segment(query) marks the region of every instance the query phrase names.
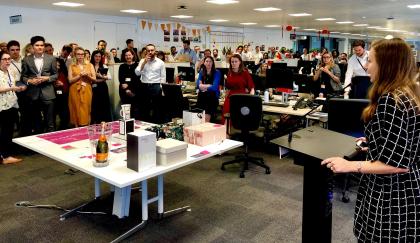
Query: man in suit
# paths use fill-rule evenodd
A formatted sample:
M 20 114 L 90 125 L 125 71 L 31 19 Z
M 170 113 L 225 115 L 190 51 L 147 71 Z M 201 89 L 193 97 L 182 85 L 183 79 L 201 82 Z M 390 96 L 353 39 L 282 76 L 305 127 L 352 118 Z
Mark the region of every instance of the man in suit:
M 41 36 L 35 36 L 31 38 L 31 44 L 34 50 L 34 55 L 27 56 L 22 61 L 22 75 L 20 85 L 27 85 L 26 96 L 28 102 L 27 111 L 28 117 L 27 121 L 23 121 L 24 135 L 28 135 L 33 132 L 40 133 L 45 130 L 48 132 L 54 131 L 55 126 L 54 117 L 54 101 L 56 97 L 55 94 L 53 84 L 57 79 L 57 68 L 56 59 L 52 56 L 44 53 L 44 49 L 45 39 Z
M 122 49 L 121 59 L 120 59 L 122 63 L 124 63 L 126 62 L 125 57 L 125 53 L 130 49 L 134 51 L 135 55 L 133 58 L 134 63 L 139 61 L 137 50 L 137 48 L 134 48 L 134 44 L 133 39 L 127 39 L 126 42 L 127 46 L 128 47 L 123 50 Z

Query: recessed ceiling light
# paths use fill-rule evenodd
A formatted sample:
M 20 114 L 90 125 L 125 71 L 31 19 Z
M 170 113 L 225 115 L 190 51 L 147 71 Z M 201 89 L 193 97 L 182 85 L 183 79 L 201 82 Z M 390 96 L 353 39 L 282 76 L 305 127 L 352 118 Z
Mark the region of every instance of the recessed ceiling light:
M 352 24 L 355 22 L 349 21 L 340 21 L 335 23 L 339 24 Z
M 250 22 L 247 22 L 243 23 L 239 23 L 242 25 L 256 25 L 257 23 Z
M 367 24 L 355 24 L 352 26 L 357 27 L 365 27 L 369 25 Z
M 388 35 L 384 37 L 386 38 L 385 39 L 389 40 L 390 39 L 394 38 L 393 37 L 392 35 Z
M 235 0 L 207 0 L 206 2 L 214 4 L 224 5 L 225 4 L 230 4 L 239 3 L 239 1 Z
M 120 10 L 120 12 L 129 13 L 136 14 L 140 13 L 144 13 L 148 11 L 140 10 L 132 9 L 128 9 L 126 10 Z
M 384 27 L 380 27 L 375 29 L 383 31 L 389 30 L 389 28 Z
M 350 33 L 346 32 L 344 33 L 340 33 L 346 35 L 352 34 Z
M 315 29 L 302 29 L 305 31 L 318 31 Z
M 265 25 L 264 27 L 270 28 L 274 28 L 281 27 L 280 25 Z
M 86 5 L 81 3 L 67 2 L 57 2 L 52 4 L 58 6 L 71 7 L 78 7 Z
M 329 32 L 332 34 L 337 34 L 341 32 L 331 31 L 333 32 Z
M 172 16 L 169 16 L 173 18 L 185 19 L 189 18 L 193 18 L 193 16 L 183 15 L 176 15 Z
M 407 5 L 407 7 L 413 9 L 420 8 L 420 4 L 417 4 L 413 5 Z
M 323 21 L 332 21 L 337 19 L 334 18 L 318 18 L 314 20 Z
M 256 8 L 253 10 L 258 11 L 266 12 L 275 11 L 279 11 L 282 9 L 278 8 L 270 7 L 267 7 L 263 8 Z
M 310 16 L 313 14 L 305 13 L 295 13 L 293 14 L 288 14 L 289 16 L 298 17 Z
M 382 28 L 379 26 L 370 26 L 366 28 L 370 29 L 373 29 Z
M 212 22 L 227 22 L 230 20 L 220 19 L 213 19 L 208 21 Z

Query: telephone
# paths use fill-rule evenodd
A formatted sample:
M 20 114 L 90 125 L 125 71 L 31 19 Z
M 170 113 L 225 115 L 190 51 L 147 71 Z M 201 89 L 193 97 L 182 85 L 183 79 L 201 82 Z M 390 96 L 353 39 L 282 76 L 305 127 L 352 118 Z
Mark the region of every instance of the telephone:
M 297 100 L 297 101 L 293 106 L 293 108 L 294 110 L 301 109 L 308 107 L 312 105 L 312 101 L 311 100 L 307 98 L 302 97 Z

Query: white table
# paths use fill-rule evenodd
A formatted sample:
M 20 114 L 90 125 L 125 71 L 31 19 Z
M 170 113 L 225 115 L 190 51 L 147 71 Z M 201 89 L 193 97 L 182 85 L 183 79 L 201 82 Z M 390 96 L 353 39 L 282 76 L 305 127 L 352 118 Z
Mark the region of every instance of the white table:
M 168 212 L 164 212 L 163 203 L 163 175 L 166 173 L 235 148 L 241 147 L 244 143 L 227 139 L 222 142 L 202 147 L 189 144 L 187 150 L 187 159 L 184 161 L 163 166 L 158 166 L 141 172 L 137 172 L 127 168 L 126 157 L 126 152 L 118 153 L 110 152 L 110 162 L 108 166 L 100 168 L 93 166 L 90 154 L 89 140 L 87 139 L 61 144 L 43 139 L 36 135 L 32 136 L 17 138 L 13 139 L 13 142 L 51 158 L 94 177 L 95 179 L 95 200 L 101 196 L 100 185 L 101 181 L 107 182 L 115 188 L 114 200 L 112 213 L 120 218 L 122 218 L 129 215 L 129 211 L 131 191 L 131 185 L 141 182 L 142 200 L 142 222 L 131 230 L 116 239 L 116 241 L 122 240 L 145 226 L 148 219 L 148 205 L 154 202 L 158 202 L 158 213 L 160 217 L 188 210 L 190 207 L 185 207 Z M 156 176 L 158 177 L 158 195 L 152 198 L 148 198 L 147 180 Z M 111 147 L 110 150 L 125 147 L 125 141 L 114 137 L 110 142 Z M 66 130 L 63 132 L 80 131 L 85 128 L 77 128 L 75 129 Z M 47 135 L 62 135 L 63 131 L 51 133 Z M 60 219 L 63 220 L 70 215 L 67 213 L 60 216 Z M 74 213 L 86 204 L 74 209 L 70 213 Z M 200 157 L 190 157 L 196 155 L 201 153 L 205 151 Z

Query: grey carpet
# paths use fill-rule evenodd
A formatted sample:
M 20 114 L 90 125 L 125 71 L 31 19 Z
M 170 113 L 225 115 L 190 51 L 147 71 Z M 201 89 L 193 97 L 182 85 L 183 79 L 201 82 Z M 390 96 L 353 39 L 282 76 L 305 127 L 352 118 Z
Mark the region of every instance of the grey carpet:
M 230 158 L 225 156 L 208 159 L 172 172 L 165 176 L 165 210 L 188 205 L 192 206 L 192 210 L 160 221 L 156 219 L 157 206 L 153 204 L 149 211 L 150 219 L 146 228 L 129 238 L 125 242 L 301 242 L 301 217 L 303 168 L 294 164 L 290 158 L 279 159 L 276 155 L 256 153 L 252 155 L 263 155 L 272 171 L 271 175 L 265 175 L 263 169 L 251 166 L 244 179 L 238 177 L 239 166 L 228 166 L 226 171 L 220 171 L 220 164 Z M 93 198 L 94 193 L 93 178 L 81 172 L 71 175 L 63 174 L 68 167 L 38 154 L 24 157 L 24 161 L 16 165 L 0 165 L 0 196 L 0 242 L 109 242 L 139 222 L 141 218 L 140 192 L 133 192 L 130 207 L 130 217 L 121 220 L 112 215 L 78 215 L 63 221 L 58 220 L 62 211 L 47 209 L 18 208 L 13 205 L 18 201 L 29 201 L 35 204 L 53 204 L 66 208 L 71 208 Z M 340 202 L 341 196 L 336 188 L 334 200 L 332 237 L 334 242 L 356 242 L 352 232 L 355 192 L 350 193 L 351 202 L 347 204 Z M 103 210 L 109 213 L 112 207 L 112 196 L 109 192 L 109 187 L 105 184 L 102 189 L 104 194 L 103 198 L 87 210 Z M 151 179 L 149 185 L 149 194 L 153 196 L 156 192 L 156 179 Z

